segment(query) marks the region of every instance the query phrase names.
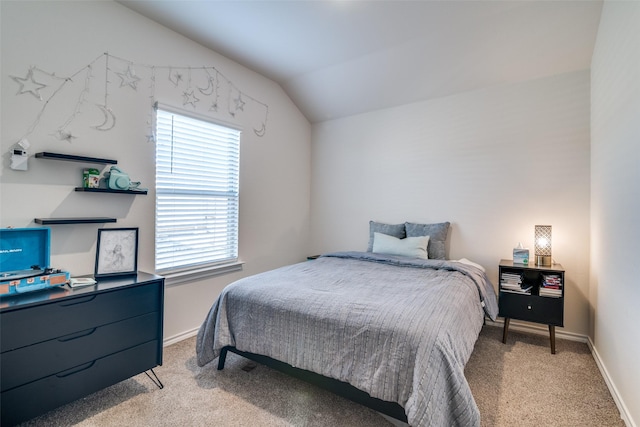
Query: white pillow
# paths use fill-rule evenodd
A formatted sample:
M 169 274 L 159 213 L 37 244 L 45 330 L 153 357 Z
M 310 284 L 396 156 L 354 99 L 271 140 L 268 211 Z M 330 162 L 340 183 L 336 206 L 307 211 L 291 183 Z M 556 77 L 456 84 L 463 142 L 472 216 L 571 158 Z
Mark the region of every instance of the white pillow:
M 485 272 L 485 268 L 481 265 L 471 261 L 465 258 L 461 258 L 463 259 L 457 260 L 457 262 L 473 266 Z
M 374 237 L 372 252 L 391 255 L 397 255 L 411 257 L 415 257 L 424 259 L 428 259 L 428 255 L 427 248 L 429 240 L 429 236 L 409 237 L 402 239 L 381 233 L 375 232 Z

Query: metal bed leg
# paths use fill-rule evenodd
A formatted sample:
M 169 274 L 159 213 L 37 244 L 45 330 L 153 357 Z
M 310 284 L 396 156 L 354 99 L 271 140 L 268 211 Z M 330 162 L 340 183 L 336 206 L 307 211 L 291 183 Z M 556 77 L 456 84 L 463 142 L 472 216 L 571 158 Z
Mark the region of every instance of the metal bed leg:
M 225 363 L 226 358 L 228 350 L 228 348 L 227 347 L 223 347 L 221 350 L 221 352 L 219 358 L 217 370 L 223 370 Z

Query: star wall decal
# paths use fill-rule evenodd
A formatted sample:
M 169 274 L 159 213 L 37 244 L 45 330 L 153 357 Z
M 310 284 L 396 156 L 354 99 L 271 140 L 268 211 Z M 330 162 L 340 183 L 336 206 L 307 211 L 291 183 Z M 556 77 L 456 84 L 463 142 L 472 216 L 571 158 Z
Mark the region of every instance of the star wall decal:
M 195 108 L 197 106 L 194 104 L 200 100 L 196 97 L 192 88 L 188 88 L 184 93 L 183 91 L 183 105 L 190 104 Z
M 140 77 L 136 76 L 130 65 L 125 73 L 117 72 L 116 74 L 121 78 L 121 82 L 120 87 L 126 86 L 130 87 L 137 91 L 137 83 L 141 80 Z
M 52 135 L 54 136 L 61 141 L 65 141 L 65 140 L 71 144 L 72 140 L 78 138 L 71 133 L 71 132 L 63 130 L 64 129 L 59 129 Z
M 20 88 L 17 93 L 18 94 L 31 93 L 33 96 L 42 101 L 42 97 L 39 91 L 48 85 L 35 81 L 33 74 L 33 68 L 30 68 L 25 78 L 16 77 L 15 75 L 10 77 L 19 84 L 20 84 Z
M 136 92 L 139 84 L 142 91 L 147 91 L 150 99 L 150 115 L 154 118 L 153 109 L 157 108 L 156 97 L 156 77 L 160 75 L 169 80 L 178 90 L 172 92 L 172 97 L 183 96 L 183 105 L 191 104 L 194 110 L 207 107 L 209 112 L 224 113 L 236 117 L 245 107 L 250 108 L 252 113 L 256 104 L 265 108 L 265 114 L 262 124 L 254 127 L 255 135 L 262 136 L 265 132 L 268 109 L 267 105 L 242 92 L 223 74 L 213 67 L 169 66 L 158 66 L 141 64 L 104 53 L 69 77 L 58 77 L 55 72 L 49 72 L 34 65 L 27 66 L 27 71 L 24 76 L 9 75 L 18 86 L 16 95 L 30 94 L 41 101 L 41 106 L 31 123 L 25 136 L 30 135 L 41 123 L 47 112 L 53 108 L 54 104 L 49 102 L 59 93 L 67 93 L 65 86 L 73 83 L 76 76 L 85 75 L 70 92 L 68 98 L 70 112 L 63 123 L 44 132 L 51 138 L 72 143 L 76 139 L 82 141 L 84 137 L 77 136 L 68 128 L 73 125 L 74 132 L 84 125 L 76 121 L 85 111 L 87 102 L 98 107 L 102 115 L 102 121 L 92 121 L 85 125 L 95 130 L 106 131 L 114 128 L 116 120 L 114 112 L 110 107 L 109 99 L 115 83 L 112 78 L 116 75 L 121 79 L 119 87 L 128 86 Z M 148 120 L 147 131 L 141 135 L 149 142 L 154 142 L 157 138 L 154 131 L 155 127 L 153 120 Z M 104 87 L 104 100 L 100 102 L 90 98 L 92 87 Z M 105 61 L 105 72 L 98 75 L 94 74 L 97 61 Z M 135 72 L 140 68 L 147 70 L 139 76 Z M 196 106 L 199 101 L 203 101 L 202 107 Z
M 242 99 L 241 94 L 237 97 L 239 98 L 234 99 L 235 107 L 236 112 L 238 110 L 244 111 L 244 107 L 245 103 Z

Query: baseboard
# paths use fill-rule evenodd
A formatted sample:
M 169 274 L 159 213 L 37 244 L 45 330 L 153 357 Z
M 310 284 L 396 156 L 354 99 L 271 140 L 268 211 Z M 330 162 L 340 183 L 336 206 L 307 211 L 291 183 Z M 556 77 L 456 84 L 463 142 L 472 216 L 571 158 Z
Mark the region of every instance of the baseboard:
M 601 373 L 618 409 L 620 412 L 621 418 L 625 423 L 627 427 L 637 427 L 637 426 L 632 419 L 627 407 L 621 398 L 614 383 L 609 374 L 595 346 L 590 337 L 587 339 L 587 344 Z
M 509 324 L 509 330 L 514 330 L 533 333 L 539 335 L 549 336 L 549 332 L 548 326 L 516 321 L 512 319 Z M 556 328 L 556 337 L 578 342 L 587 343 L 588 337 L 584 335 L 566 331 L 562 329 Z M 486 325 L 494 326 L 502 328 L 504 325 L 504 320 L 500 318 L 495 321 L 486 320 Z
M 166 347 L 197 335 L 198 329 L 200 328 L 194 328 L 196 329 L 189 330 L 175 335 L 171 337 L 168 337 L 163 340 L 163 346 Z

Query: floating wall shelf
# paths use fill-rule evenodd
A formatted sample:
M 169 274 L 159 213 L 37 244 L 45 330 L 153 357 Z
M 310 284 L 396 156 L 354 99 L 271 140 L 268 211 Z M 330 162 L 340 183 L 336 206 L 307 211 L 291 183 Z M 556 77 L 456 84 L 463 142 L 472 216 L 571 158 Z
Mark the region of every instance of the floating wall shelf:
M 36 158 L 46 159 L 61 160 L 70 161 L 91 163 L 106 164 L 117 164 L 117 160 L 91 157 L 72 155 L 59 153 L 45 152 L 35 153 Z
M 35 218 L 34 221 L 39 224 L 46 225 L 74 224 L 104 223 L 113 223 L 117 222 L 117 218 L 101 217 L 77 217 L 75 218 Z
M 148 190 L 120 190 L 105 188 L 94 188 L 76 187 L 74 191 L 81 192 L 86 192 L 109 193 L 117 193 L 121 194 L 140 195 L 146 195 Z
M 117 218 L 105 217 L 75 217 L 71 218 L 34 218 L 34 221 L 39 224 L 46 225 L 78 224 L 113 223 L 117 222 Z M 41 159 L 60 160 L 86 163 L 103 164 L 117 164 L 117 160 L 57 153 L 47 152 L 40 152 L 35 154 L 36 158 Z M 115 190 L 107 188 L 92 188 L 76 187 L 74 191 L 79 192 L 112 193 L 134 195 L 146 195 L 148 190 Z

